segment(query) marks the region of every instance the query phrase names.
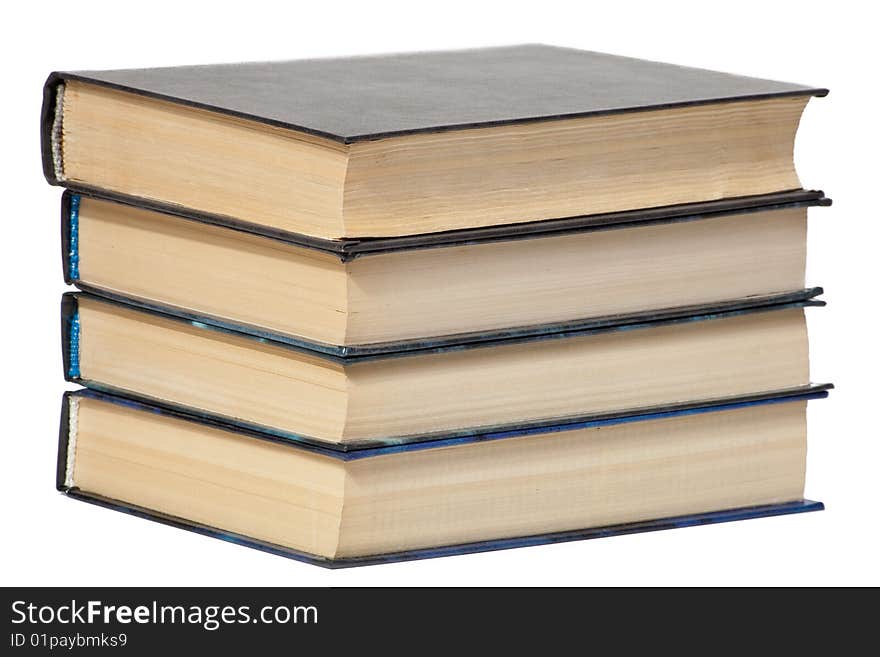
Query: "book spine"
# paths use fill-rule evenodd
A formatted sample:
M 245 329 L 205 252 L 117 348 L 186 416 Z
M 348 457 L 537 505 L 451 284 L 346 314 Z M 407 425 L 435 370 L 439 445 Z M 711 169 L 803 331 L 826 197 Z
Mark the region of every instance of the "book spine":
M 61 307 L 61 326 L 62 348 L 62 358 L 65 380 L 74 382 L 78 382 L 80 378 L 80 363 L 79 358 L 80 352 L 79 348 L 80 342 L 80 324 L 78 308 L 78 299 L 76 293 L 66 293 L 62 296 Z
M 60 150 L 61 117 L 58 111 L 59 99 L 60 95 L 63 91 L 63 80 L 60 74 L 53 72 L 48 77 L 43 88 L 43 99 L 41 111 L 41 149 L 43 172 L 46 179 L 51 185 L 58 185 L 62 183 L 63 174 Z
M 79 279 L 79 219 L 80 195 L 65 189 L 61 201 L 61 229 L 62 263 L 63 277 L 66 284 L 75 284 Z
M 71 441 L 71 430 L 76 424 L 74 417 L 78 409 L 78 401 L 73 392 L 68 391 L 63 394 L 61 408 L 59 428 L 59 439 L 56 472 L 56 489 L 65 493 L 72 485 L 72 468 L 73 462 L 71 453 L 75 446 L 75 438 Z

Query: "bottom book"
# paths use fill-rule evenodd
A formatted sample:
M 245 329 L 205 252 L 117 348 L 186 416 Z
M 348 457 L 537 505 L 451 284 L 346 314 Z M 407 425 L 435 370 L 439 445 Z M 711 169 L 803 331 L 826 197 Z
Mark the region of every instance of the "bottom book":
M 644 409 L 595 419 L 583 418 L 537 429 L 485 432 L 457 438 L 345 452 L 280 439 L 171 410 L 89 390 L 66 393 L 63 401 L 57 487 L 69 496 L 266 551 L 328 567 L 342 567 L 417 559 L 819 510 L 822 504 L 804 500 L 807 400 L 828 395 L 826 385 L 734 399 L 710 400 L 664 409 Z

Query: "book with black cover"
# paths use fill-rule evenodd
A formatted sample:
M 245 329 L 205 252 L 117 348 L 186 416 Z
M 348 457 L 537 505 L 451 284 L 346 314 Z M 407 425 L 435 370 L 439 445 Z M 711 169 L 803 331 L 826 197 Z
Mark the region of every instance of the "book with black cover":
M 483 49 L 296 61 L 210 65 L 111 71 L 55 72 L 46 81 L 42 117 L 43 168 L 48 181 L 80 191 L 102 191 L 156 207 L 182 210 L 209 220 L 333 240 L 417 235 L 721 199 L 719 187 L 731 198 L 797 190 L 800 186 L 791 164 L 791 148 L 800 112 L 809 96 L 824 96 L 825 89 L 552 46 L 527 45 Z M 241 135 L 243 147 L 231 158 L 228 138 L 196 142 L 191 128 L 159 146 L 171 165 L 153 171 L 141 148 L 150 128 L 133 123 L 142 109 L 165 127 L 180 121 L 243 122 L 302 141 L 303 148 L 286 160 L 287 150 L 275 157 L 253 132 Z M 537 146 L 516 130 L 551 131 L 564 124 L 580 131 L 580 121 L 599 122 L 588 136 L 544 135 Z M 95 93 L 97 123 L 77 112 L 87 93 Z M 195 169 L 174 160 L 173 149 L 207 158 Z M 669 164 L 675 156 L 695 168 L 680 179 Z M 402 140 L 421 139 L 427 155 L 401 150 Z M 119 169 L 139 166 L 135 185 L 115 176 Z M 620 153 L 631 146 L 634 169 L 620 169 Z M 512 166 L 503 153 L 512 146 L 520 150 L 519 161 Z M 68 170 L 65 140 L 74 133 L 72 159 Z M 717 158 L 718 141 L 729 142 L 724 158 Z M 167 175 L 170 171 L 187 182 L 185 190 Z M 443 142 L 468 132 L 465 144 Z M 584 179 L 585 162 L 599 168 Z M 614 154 L 605 151 L 604 141 L 615 143 Z M 253 189 L 261 190 L 258 199 L 246 198 Z M 222 155 L 225 167 L 211 165 Z M 467 165 L 454 160 L 465 152 Z M 98 167 L 81 167 L 90 158 Z
M 43 120 L 47 178 L 56 183 L 51 165 L 51 128 L 55 87 L 66 80 L 79 80 L 312 134 L 345 144 L 417 133 L 579 117 L 788 96 L 825 96 L 827 89 L 749 77 L 587 51 L 543 45 L 522 45 L 497 48 L 271 62 L 186 66 L 164 68 L 52 73 L 47 80 Z
M 548 325 L 555 326 L 682 306 L 719 303 L 801 290 L 805 283 L 807 207 L 831 203 L 821 192 L 802 191 L 579 218 L 440 233 L 422 239 L 396 238 L 337 242 L 300 235 L 276 235 L 203 224 L 200 219 L 67 190 L 62 197 L 62 258 L 65 280 L 84 290 L 94 290 L 257 331 L 286 335 L 293 339 L 357 351 L 405 341 L 467 342 L 480 335 L 523 333 Z

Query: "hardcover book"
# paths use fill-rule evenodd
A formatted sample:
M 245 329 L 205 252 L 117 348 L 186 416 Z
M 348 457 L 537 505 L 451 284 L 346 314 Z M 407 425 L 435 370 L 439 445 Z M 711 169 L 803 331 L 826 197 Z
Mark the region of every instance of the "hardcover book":
M 819 192 L 800 191 L 729 201 L 718 201 L 565 220 L 520 224 L 514 232 L 507 227 L 436 234 L 430 240 L 398 238 L 335 242 L 292 235 L 258 234 L 212 225 L 184 216 L 120 203 L 96 196 L 64 192 L 62 206 L 63 261 L 66 280 L 81 288 L 171 309 L 206 321 L 287 336 L 331 349 L 372 348 L 405 340 L 466 341 L 475 334 L 539 331 L 549 324 L 573 323 L 689 305 L 710 304 L 803 290 L 806 255 L 807 206 L 831 203 Z
M 826 95 L 824 89 L 538 44 L 486 49 L 317 60 L 127 70 L 52 73 L 46 83 L 42 118 L 44 171 L 49 182 L 80 190 L 99 190 L 154 207 L 178 208 L 220 222 L 257 226 L 332 240 L 424 234 L 776 193 L 801 188 L 791 157 L 800 114 L 811 96 Z
M 626 322 L 602 322 L 564 330 L 448 345 L 406 343 L 397 351 L 332 354 L 274 337 L 240 332 L 180 316 L 80 293 L 65 295 L 62 304 L 62 331 L 66 375 L 69 380 L 236 423 L 292 439 L 346 448 L 454 435 L 492 426 L 499 430 L 512 427 L 557 424 L 560 418 L 794 388 L 809 384 L 808 344 L 803 306 L 823 304 L 814 298 L 820 288 L 774 298 L 748 299 L 733 304 L 672 309 L 663 314 L 632 317 Z
M 806 441 L 806 400 L 826 396 L 826 386 L 780 397 L 754 398 L 688 409 L 625 417 L 503 436 L 469 436 L 457 444 L 431 442 L 346 453 L 308 446 L 91 391 L 67 392 L 63 402 L 57 486 L 70 496 L 248 546 L 332 568 L 446 555 L 817 510 L 823 505 L 803 500 Z

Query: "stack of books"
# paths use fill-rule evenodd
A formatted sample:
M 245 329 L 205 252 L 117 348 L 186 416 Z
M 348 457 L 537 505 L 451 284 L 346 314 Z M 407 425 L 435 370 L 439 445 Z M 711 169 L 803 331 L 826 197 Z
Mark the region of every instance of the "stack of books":
M 811 385 L 804 308 L 823 304 L 805 284 L 807 207 L 830 204 L 821 191 L 802 190 L 791 157 L 799 118 L 808 100 L 826 90 L 564 48 L 520 46 L 491 49 L 304 61 L 51 74 L 47 82 L 42 122 L 45 175 L 65 188 L 61 211 L 65 279 L 80 289 L 62 299 L 64 375 L 86 388 L 66 393 L 63 403 L 57 486 L 69 496 L 322 565 L 344 566 L 542 543 L 821 509 L 804 498 L 807 400 L 826 396 L 829 385 Z

